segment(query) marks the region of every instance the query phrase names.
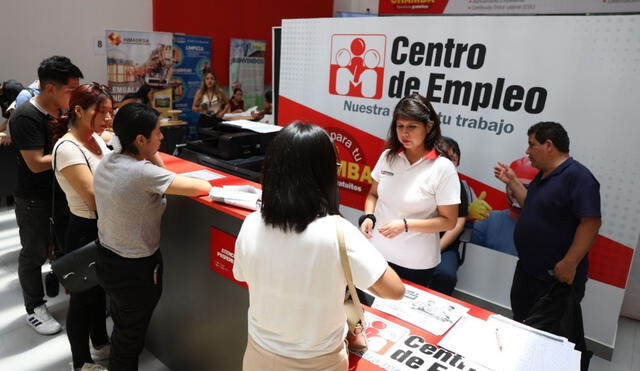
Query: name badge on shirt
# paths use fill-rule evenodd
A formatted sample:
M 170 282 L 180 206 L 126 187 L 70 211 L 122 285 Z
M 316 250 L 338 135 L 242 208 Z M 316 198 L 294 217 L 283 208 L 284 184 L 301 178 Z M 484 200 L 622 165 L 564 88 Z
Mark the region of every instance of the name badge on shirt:
M 383 170 L 381 171 L 381 175 L 394 176 L 394 173 L 389 171 Z

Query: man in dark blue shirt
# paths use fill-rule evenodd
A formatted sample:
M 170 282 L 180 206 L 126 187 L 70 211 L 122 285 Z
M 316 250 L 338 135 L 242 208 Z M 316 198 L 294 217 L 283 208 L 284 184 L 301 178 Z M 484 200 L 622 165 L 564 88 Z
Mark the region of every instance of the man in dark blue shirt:
M 521 215 L 514 232 L 514 241 L 519 258 L 514 275 L 511 291 L 511 304 L 515 321 L 523 322 L 539 295 L 553 282 L 554 276 L 557 280 L 573 285 L 579 301 L 584 295 L 587 276 L 587 254 L 597 236 L 601 221 L 599 183 L 587 168 L 569 156 L 569 136 L 560 124 L 553 122 L 541 122 L 532 126 L 528 131 L 528 147 L 526 152 L 533 166 L 541 170 L 527 188 L 520 182 L 513 171 L 501 162 L 495 168 L 495 176 L 509 187 L 517 200 L 523 207 Z

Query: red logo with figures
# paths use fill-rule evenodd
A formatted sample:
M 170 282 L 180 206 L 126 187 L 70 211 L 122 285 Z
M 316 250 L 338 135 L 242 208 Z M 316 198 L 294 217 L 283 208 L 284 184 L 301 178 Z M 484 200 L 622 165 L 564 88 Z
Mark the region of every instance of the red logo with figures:
M 382 98 L 384 68 L 386 44 L 386 36 L 379 34 L 366 34 L 362 35 L 348 34 L 337 34 L 332 36 L 331 45 L 331 54 L 329 88 L 329 93 L 335 95 L 375 99 Z

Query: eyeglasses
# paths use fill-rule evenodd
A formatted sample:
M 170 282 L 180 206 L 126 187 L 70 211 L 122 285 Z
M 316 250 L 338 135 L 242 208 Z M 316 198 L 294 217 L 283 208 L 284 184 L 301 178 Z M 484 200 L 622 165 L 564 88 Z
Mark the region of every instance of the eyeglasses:
M 93 83 L 92 81 L 91 87 L 99 91 L 100 93 L 105 95 L 110 98 L 112 97 L 111 94 L 111 89 L 107 86 L 94 81 Z

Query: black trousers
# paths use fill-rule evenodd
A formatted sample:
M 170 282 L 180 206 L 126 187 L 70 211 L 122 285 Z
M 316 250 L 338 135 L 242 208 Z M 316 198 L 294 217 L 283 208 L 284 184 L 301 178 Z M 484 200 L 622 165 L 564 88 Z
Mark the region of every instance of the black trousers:
M 162 257 L 159 250 L 151 256 L 137 259 L 122 257 L 103 247 L 99 247 L 98 251 L 97 270 L 99 281 L 109 296 L 111 315 L 114 323 L 114 327 L 111 339 L 111 350 L 108 367 L 109 371 L 129 371 L 138 369 L 138 358 L 144 347 L 146 334 L 152 315 L 161 295 L 162 289 Z
M 426 269 L 420 270 L 416 270 L 402 267 L 395 264 L 388 262 L 389 266 L 398 274 L 400 278 L 404 279 L 425 287 L 429 287 L 433 273 L 435 268 Z
M 74 367 L 81 368 L 84 363 L 93 363 L 89 348 L 89 338 L 95 346 L 102 346 L 109 342 L 106 325 L 106 296 L 102 287 L 97 286 L 89 290 L 80 293 L 70 294 L 70 302 L 67 314 L 67 335 L 70 343 Z M 71 214 L 66 236 L 66 252 L 70 252 L 83 246 L 97 238 L 97 220 L 84 218 Z
M 27 313 L 32 313 L 35 308 L 45 303 L 41 268 L 48 258 L 49 249 L 52 243 L 52 237 L 50 233 L 49 218 L 51 214 L 51 200 L 32 200 L 15 197 L 15 213 L 19 231 L 21 247 L 18 263 L 18 274 L 23 294 L 24 302 Z M 58 246 L 63 246 L 69 215 L 66 200 L 56 200 L 55 218 L 56 236 L 58 240 Z M 55 251 L 56 255 L 60 252 Z
M 513 315 L 513 319 L 518 322 L 523 322 L 535 303 L 545 291 L 553 284 L 554 280 L 550 275 L 543 279 L 527 272 L 522 266 L 521 260 L 518 260 L 514 274 L 510 295 L 510 299 Z M 580 302 L 584 296 L 586 280 L 586 276 L 576 274 L 573 284 L 577 300 Z

